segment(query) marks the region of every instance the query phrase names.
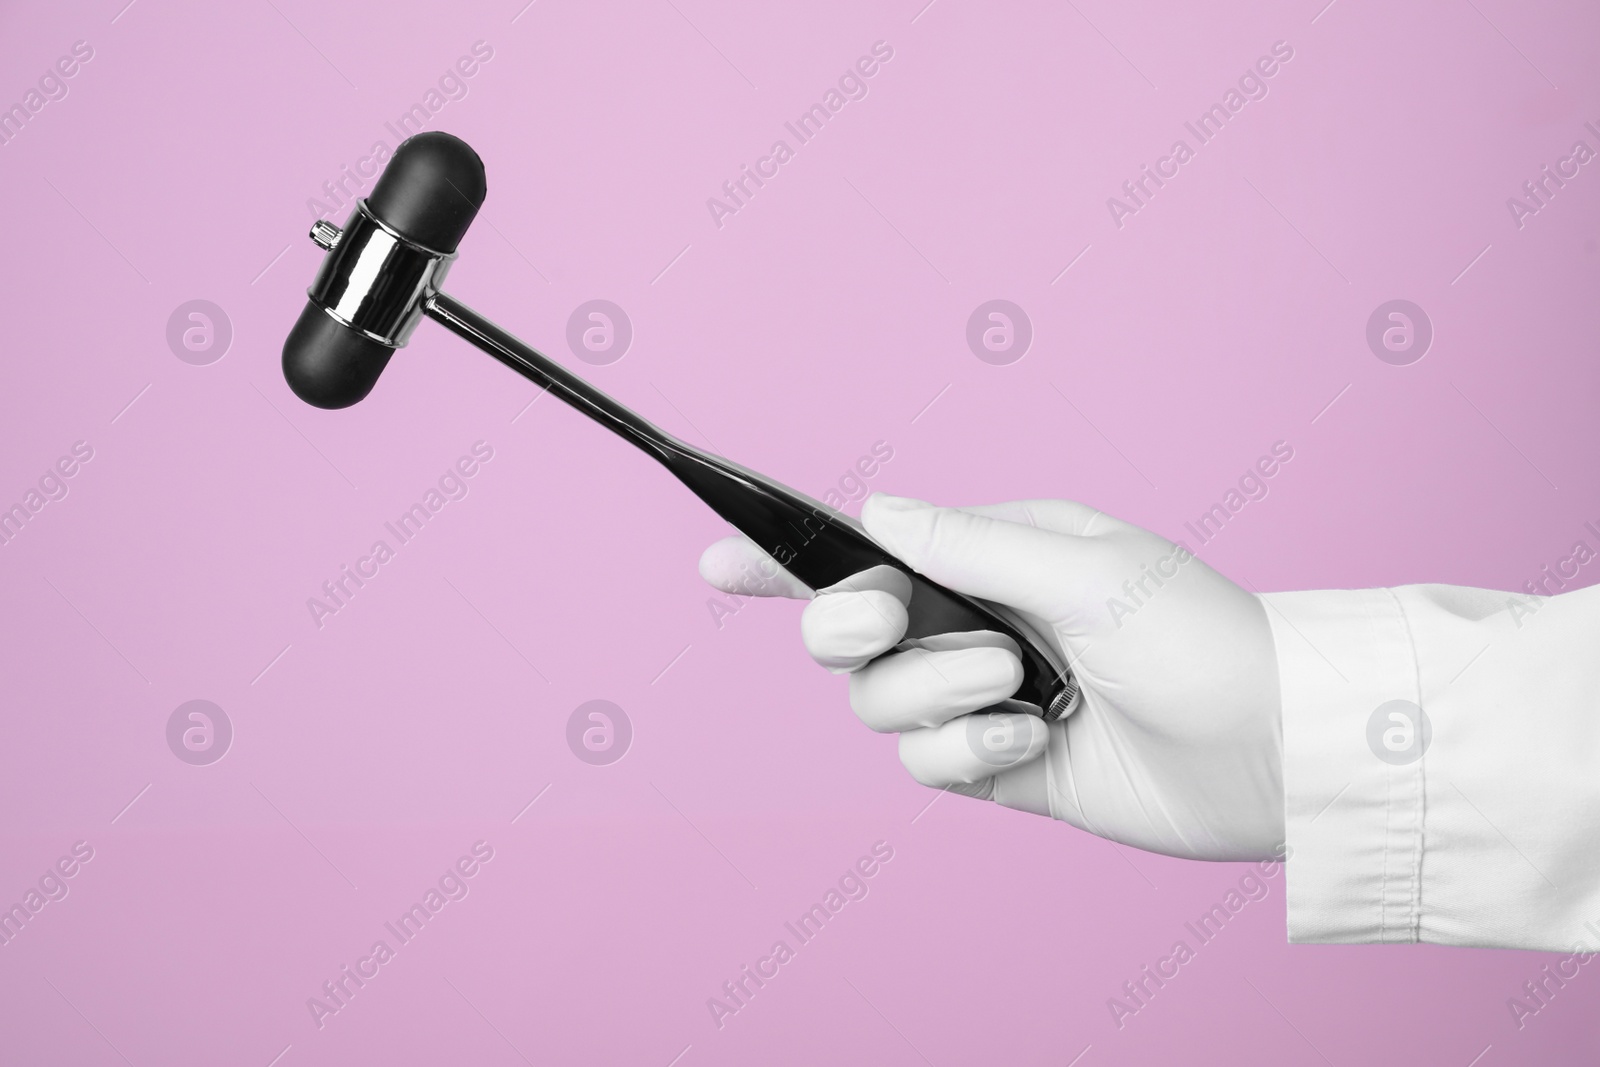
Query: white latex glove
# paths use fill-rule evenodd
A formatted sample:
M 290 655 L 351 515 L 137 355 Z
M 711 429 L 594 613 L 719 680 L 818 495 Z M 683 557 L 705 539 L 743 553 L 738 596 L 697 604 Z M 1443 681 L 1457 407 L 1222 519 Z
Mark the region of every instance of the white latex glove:
M 875 494 L 863 505 L 862 522 L 873 539 L 916 571 L 953 590 L 1008 608 L 1071 664 L 1084 693 L 1079 710 L 1047 727 L 1037 716 L 991 708 L 1013 693 L 1021 680 L 1021 660 L 1000 640 L 944 639 L 878 656 L 903 642 L 909 582 L 891 568 L 878 568 L 814 594 L 742 536 L 712 544 L 699 563 L 703 578 L 728 593 L 812 598 L 802 617 L 802 636 L 812 657 L 831 670 L 849 672 L 851 707 L 872 730 L 899 733 L 901 761 L 917 781 L 1056 818 L 1105 838 L 1162 854 L 1198 859 L 1245 860 L 1279 856 L 1284 834 L 1280 700 L 1273 638 L 1262 602 L 1177 545 L 1079 503 L 1044 499 L 962 509 L 940 508 L 912 499 Z

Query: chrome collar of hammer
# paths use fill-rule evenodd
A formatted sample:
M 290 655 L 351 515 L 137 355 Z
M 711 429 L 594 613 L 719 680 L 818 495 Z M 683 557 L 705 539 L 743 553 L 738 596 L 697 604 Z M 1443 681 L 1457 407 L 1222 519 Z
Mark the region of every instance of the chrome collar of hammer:
M 395 349 L 405 346 L 424 311 L 425 302 L 437 292 L 457 254 L 440 252 L 408 239 L 374 216 L 364 199 L 358 202 L 344 229 L 323 218 L 316 221 L 310 232 L 311 239 L 328 253 L 306 295 L 335 320 L 370 339 Z

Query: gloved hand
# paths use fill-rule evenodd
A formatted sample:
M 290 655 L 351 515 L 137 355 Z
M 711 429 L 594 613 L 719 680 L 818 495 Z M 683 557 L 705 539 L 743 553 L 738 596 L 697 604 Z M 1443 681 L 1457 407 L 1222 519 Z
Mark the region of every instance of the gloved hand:
M 1279 687 L 1273 638 L 1262 602 L 1177 545 L 1079 503 L 1043 499 L 955 510 L 876 493 L 863 504 L 862 520 L 869 536 L 907 565 L 942 585 L 1006 609 L 1071 664 L 1083 691 L 1081 707 L 1053 725 L 1000 704 L 1021 682 L 1021 661 L 1001 635 L 948 636 L 903 644 L 909 583 L 893 568 L 877 568 L 814 594 L 742 536 L 712 544 L 699 563 L 703 578 L 728 593 L 811 598 L 801 618 L 804 645 L 821 665 L 850 675 L 850 705 L 872 730 L 898 733 L 900 760 L 917 781 L 1056 818 L 1111 840 L 1173 856 L 1221 861 L 1279 857 L 1284 828 Z

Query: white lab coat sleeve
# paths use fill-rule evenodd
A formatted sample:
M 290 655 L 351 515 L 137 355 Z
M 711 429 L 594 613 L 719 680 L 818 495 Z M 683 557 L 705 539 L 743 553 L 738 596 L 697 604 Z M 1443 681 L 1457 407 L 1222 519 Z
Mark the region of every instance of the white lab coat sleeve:
M 1286 804 L 1289 939 L 1296 942 L 1411 942 L 1571 951 L 1600 951 L 1600 586 L 1543 598 L 1441 585 L 1264 594 L 1276 645 L 1281 690 Z

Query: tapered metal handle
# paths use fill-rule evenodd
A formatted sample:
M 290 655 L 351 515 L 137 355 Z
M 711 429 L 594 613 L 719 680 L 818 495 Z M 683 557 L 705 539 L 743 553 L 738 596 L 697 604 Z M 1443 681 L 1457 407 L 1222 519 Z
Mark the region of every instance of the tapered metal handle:
M 423 303 L 423 313 L 654 456 L 702 500 L 813 590 L 826 587 L 873 567 L 887 564 L 907 574 L 912 584 L 907 637 L 919 638 L 948 633 L 988 631 L 1006 635 L 1018 644 L 1024 677 L 1014 698 L 1033 706 L 1048 723 L 1074 709 L 1081 693 L 1070 669 L 1055 662 L 1052 654 L 982 602 L 950 590 L 916 572 L 872 541 L 854 519 L 756 472 L 696 448 L 663 431 L 448 294 L 436 290 Z

